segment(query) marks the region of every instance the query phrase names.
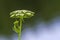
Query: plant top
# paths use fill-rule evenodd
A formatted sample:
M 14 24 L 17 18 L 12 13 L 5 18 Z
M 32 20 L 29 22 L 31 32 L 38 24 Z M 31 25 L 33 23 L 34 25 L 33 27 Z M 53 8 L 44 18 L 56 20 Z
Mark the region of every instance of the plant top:
M 21 17 L 25 18 L 29 18 L 33 16 L 34 16 L 34 12 L 27 10 L 14 10 L 16 11 L 12 11 L 10 14 L 11 16 L 9 17 L 14 18 L 23 18 Z

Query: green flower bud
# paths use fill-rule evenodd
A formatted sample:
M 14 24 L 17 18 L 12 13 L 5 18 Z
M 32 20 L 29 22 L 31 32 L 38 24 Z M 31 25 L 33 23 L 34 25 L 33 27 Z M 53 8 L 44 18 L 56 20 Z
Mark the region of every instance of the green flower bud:
M 17 10 L 10 13 L 10 15 L 11 18 L 21 18 L 21 17 L 25 18 L 29 18 L 33 16 L 34 16 L 34 12 L 27 10 Z

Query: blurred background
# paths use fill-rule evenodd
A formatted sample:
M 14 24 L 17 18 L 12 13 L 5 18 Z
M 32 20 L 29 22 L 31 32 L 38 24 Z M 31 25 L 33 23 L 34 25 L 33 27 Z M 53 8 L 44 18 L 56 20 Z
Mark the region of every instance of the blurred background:
M 60 0 L 0 0 L 0 40 L 18 40 L 18 37 L 16 33 L 12 30 L 13 24 L 13 22 L 16 20 L 9 17 L 11 16 L 9 15 L 11 11 L 25 9 L 26 10 L 30 10 L 34 12 L 35 12 L 35 16 L 31 17 L 33 18 L 26 19 L 24 20 L 22 29 L 22 33 L 21 40 L 60 40 Z

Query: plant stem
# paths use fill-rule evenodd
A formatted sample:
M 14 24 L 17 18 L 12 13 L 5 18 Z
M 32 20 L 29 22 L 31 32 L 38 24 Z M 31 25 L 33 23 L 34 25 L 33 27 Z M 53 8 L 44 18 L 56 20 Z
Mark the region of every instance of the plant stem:
M 23 18 L 20 18 L 20 32 L 18 34 L 18 40 L 21 40 L 21 32 L 22 26 Z
M 18 35 L 18 40 L 20 40 L 20 32 Z

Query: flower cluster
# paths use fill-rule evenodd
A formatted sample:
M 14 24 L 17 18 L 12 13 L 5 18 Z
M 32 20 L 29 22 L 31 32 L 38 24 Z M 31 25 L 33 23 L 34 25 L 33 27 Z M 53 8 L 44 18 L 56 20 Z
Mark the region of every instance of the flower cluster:
M 21 17 L 25 18 L 29 18 L 33 16 L 34 16 L 34 12 L 27 10 L 16 10 L 10 13 L 10 15 L 11 18 L 21 18 Z

